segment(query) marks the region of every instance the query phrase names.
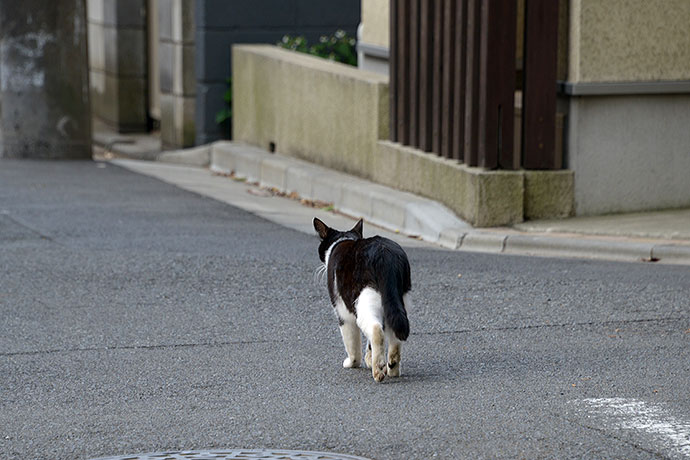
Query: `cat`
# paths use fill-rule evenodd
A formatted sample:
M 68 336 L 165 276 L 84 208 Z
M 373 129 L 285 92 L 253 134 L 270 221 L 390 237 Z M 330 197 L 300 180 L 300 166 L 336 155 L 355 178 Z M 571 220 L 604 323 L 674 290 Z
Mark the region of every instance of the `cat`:
M 411 288 L 410 266 L 406 253 L 395 241 L 379 236 L 364 239 L 362 233 L 363 221 L 359 220 L 351 230 L 343 232 L 329 227 L 318 218 L 314 218 L 313 226 L 321 240 L 318 250 L 319 257 L 326 271 L 329 296 L 339 322 L 340 330 L 347 354 L 343 364 L 346 369 L 360 367 L 362 355 L 360 330 L 368 340 L 365 363 L 372 371 L 372 378 L 380 383 L 386 376 L 397 377 L 400 373 L 402 343 L 409 337 L 409 323 L 406 309 L 408 293 Z M 385 342 L 387 338 L 388 344 L 387 361 L 385 355 Z

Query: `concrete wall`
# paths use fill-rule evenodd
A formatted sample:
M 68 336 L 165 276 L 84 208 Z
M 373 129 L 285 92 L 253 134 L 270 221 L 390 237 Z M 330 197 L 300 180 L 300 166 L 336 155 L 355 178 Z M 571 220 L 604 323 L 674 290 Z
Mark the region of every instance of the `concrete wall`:
M 90 84 L 93 115 L 117 130 L 121 132 L 146 131 L 148 125 L 148 81 L 146 43 L 146 13 L 145 0 L 87 0 Z
M 195 144 L 195 113 L 196 85 L 194 64 L 195 60 L 195 32 L 194 3 L 189 0 L 158 0 L 158 25 L 159 37 L 158 60 L 161 118 L 160 122 L 161 138 L 164 147 L 189 147 Z
M 318 41 L 319 36 L 332 34 L 338 29 L 342 29 L 354 37 L 360 18 L 359 0 L 255 0 L 251 2 L 236 0 L 195 0 L 196 26 L 196 144 L 202 144 L 228 137 L 229 125 L 219 126 L 215 120 L 216 115 L 224 106 L 223 96 L 227 88 L 226 79 L 231 75 L 232 65 L 231 49 L 233 44 L 248 43 L 267 43 L 274 44 L 285 35 L 304 35 L 312 43 Z
M 690 79 L 690 1 L 684 0 L 570 0 L 570 62 L 568 78 L 571 82 L 684 80 Z
M 570 113 L 569 154 L 570 167 L 575 171 L 576 186 L 575 191 L 576 213 L 580 215 L 597 214 L 690 206 L 690 95 L 645 95 L 636 97 L 623 96 L 573 97 Z
M 575 206 L 577 215 L 600 214 L 690 206 L 690 128 L 690 32 L 690 2 L 682 0 L 571 0 L 568 80 L 565 90 L 570 93 L 568 121 L 567 164 L 575 173 Z
M 0 0 L 0 157 L 46 159 L 91 159 L 91 121 L 89 103 L 88 70 L 86 42 L 86 14 L 83 0 L 57 0 L 47 3 L 42 0 Z
M 361 0 L 361 20 L 362 24 L 361 41 L 371 45 L 379 46 L 385 48 L 389 48 L 389 0 Z
M 235 108 L 235 139 L 309 161 L 441 201 L 470 223 L 480 226 L 493 226 L 519 222 L 526 218 L 566 216 L 572 212 L 572 171 L 530 173 L 521 171 L 491 171 L 466 166 L 387 141 L 389 120 L 388 77 L 271 46 L 246 45 L 233 47 Z
M 388 138 L 388 90 L 387 77 L 359 70 L 353 67 L 267 45 L 235 45 L 233 49 L 234 72 L 233 77 L 234 109 L 234 138 L 288 155 L 300 158 L 342 171 L 365 177 L 370 175 L 372 158 L 378 140 Z

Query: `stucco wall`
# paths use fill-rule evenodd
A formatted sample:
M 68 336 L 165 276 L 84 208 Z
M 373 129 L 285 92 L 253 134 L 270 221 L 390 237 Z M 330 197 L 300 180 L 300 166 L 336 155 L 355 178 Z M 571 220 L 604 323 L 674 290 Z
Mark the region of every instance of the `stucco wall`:
M 576 215 L 587 215 L 635 211 L 690 206 L 690 128 L 690 95 L 647 95 L 632 97 L 611 96 L 589 97 L 575 97 L 571 105 L 569 129 L 569 167 L 575 171 L 575 195 Z
M 361 0 L 361 21 L 362 25 L 361 40 L 368 44 L 388 48 L 389 46 L 389 0 Z
M 257 145 L 265 149 L 275 148 L 280 153 L 300 158 L 356 175 L 368 177 L 377 140 L 388 138 L 388 86 L 387 77 L 323 59 L 266 45 L 235 45 L 233 51 L 234 139 Z
M 690 78 L 690 0 L 570 0 L 570 26 L 569 81 L 573 82 L 682 80 Z

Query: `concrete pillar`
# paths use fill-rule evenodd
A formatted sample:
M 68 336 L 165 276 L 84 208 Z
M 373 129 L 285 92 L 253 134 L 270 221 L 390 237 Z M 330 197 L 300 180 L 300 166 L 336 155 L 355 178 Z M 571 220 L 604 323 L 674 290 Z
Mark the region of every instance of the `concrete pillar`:
M 91 135 L 85 11 L 84 0 L 0 0 L 0 157 L 50 159 L 91 159 Z
M 95 118 L 119 132 L 145 132 L 149 129 L 148 108 L 147 20 L 147 2 L 143 0 L 88 0 L 87 7 L 89 58 L 92 112 Z
M 195 53 L 195 35 L 194 2 L 187 0 L 158 0 L 159 26 L 159 51 L 158 58 L 160 82 L 161 138 L 163 145 L 168 148 L 191 147 L 195 142 Z

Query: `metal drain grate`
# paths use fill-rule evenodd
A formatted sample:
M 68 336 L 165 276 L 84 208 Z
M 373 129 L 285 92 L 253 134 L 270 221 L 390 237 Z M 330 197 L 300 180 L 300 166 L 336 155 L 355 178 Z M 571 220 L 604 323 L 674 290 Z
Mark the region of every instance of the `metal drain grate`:
M 361 457 L 343 454 L 322 452 L 269 449 L 254 450 L 250 449 L 232 449 L 225 450 L 173 451 L 152 453 L 134 454 L 118 456 L 98 458 L 92 460 L 249 460 L 253 459 L 278 460 L 369 460 Z

